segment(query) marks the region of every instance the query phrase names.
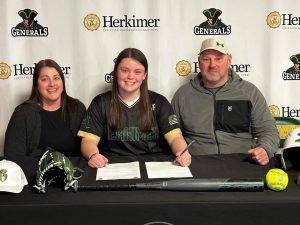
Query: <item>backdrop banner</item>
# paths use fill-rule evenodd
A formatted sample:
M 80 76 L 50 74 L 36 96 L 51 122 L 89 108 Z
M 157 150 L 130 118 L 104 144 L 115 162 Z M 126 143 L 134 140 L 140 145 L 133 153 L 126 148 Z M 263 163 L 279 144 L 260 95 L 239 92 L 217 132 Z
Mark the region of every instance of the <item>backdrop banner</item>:
M 33 70 L 38 61 L 49 58 L 55 60 L 62 67 L 66 80 L 66 87 L 68 94 L 81 100 L 88 107 L 94 96 L 109 89 L 111 84 L 110 73 L 113 69 L 115 59 L 120 51 L 128 47 L 138 48 L 144 52 L 149 62 L 149 88 L 164 95 L 170 100 L 177 89 L 196 75 L 200 71 L 197 60 L 201 42 L 206 38 L 217 36 L 225 39 L 233 56 L 232 67 L 242 78 L 253 83 L 261 90 L 267 101 L 273 116 L 300 119 L 300 90 L 299 86 L 300 78 L 300 9 L 294 0 L 251 0 L 212 1 L 184 0 L 70 0 L 0 0 L 0 94 L 2 98 L 0 110 L 0 156 L 2 155 L 6 128 L 14 108 L 28 98 L 31 91 Z

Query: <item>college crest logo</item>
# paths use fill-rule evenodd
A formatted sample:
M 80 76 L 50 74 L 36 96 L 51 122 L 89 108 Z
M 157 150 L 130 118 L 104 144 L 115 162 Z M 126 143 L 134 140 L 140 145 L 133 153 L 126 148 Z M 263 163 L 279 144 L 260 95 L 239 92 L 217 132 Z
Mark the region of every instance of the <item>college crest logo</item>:
M 84 19 L 84 26 L 85 26 L 87 30 L 93 31 L 97 30 L 100 26 L 101 22 L 99 17 L 95 14 L 88 14 Z
M 267 20 L 267 25 L 272 28 L 278 28 L 281 24 L 281 16 L 279 12 L 275 11 L 273 12 L 271 12 L 267 17 L 266 22 Z
M 199 25 L 194 27 L 194 34 L 197 35 L 229 35 L 231 32 L 231 26 L 229 25 L 225 25 L 219 18 L 219 17 L 222 13 L 222 11 L 220 9 L 210 8 L 205 10 L 204 9 L 203 14 L 206 16 L 207 20 Z
M 276 105 L 270 105 L 269 108 L 270 112 L 273 117 L 279 117 L 280 115 L 280 108 Z
M 292 61 L 294 65 L 283 72 L 282 76 L 283 80 L 300 80 L 300 54 L 298 54 L 290 56 L 290 60 Z
M 192 68 L 191 64 L 187 61 L 186 60 L 183 60 L 179 61 L 176 65 L 176 71 L 178 75 L 182 76 L 186 76 L 190 74 L 192 69 Z
M 42 37 L 48 36 L 48 27 L 45 27 L 41 26 L 35 18 L 38 14 L 35 10 L 34 10 L 29 9 L 19 10 L 18 15 L 24 20 L 11 29 L 11 32 L 12 36 L 16 37 L 21 36 L 39 37 L 43 36 Z
M 12 71 L 9 65 L 5 63 L 1 62 L 0 65 L 0 79 L 9 79 L 7 78 L 11 75 Z

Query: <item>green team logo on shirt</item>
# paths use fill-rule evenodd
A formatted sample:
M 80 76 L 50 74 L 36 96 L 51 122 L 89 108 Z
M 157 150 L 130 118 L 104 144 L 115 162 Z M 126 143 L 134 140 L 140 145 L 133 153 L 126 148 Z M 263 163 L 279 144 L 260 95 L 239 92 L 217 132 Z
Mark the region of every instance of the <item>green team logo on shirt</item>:
M 168 118 L 169 124 L 172 125 L 178 124 L 178 120 L 176 115 L 170 115 Z
M 110 130 L 109 138 L 110 140 L 127 141 L 146 141 L 157 140 L 159 136 L 158 133 L 158 127 L 152 128 L 151 132 L 141 132 L 139 128 L 137 127 L 125 127 L 123 130 L 115 132 L 111 132 Z
M 88 115 L 83 119 L 82 124 L 82 125 L 85 129 L 89 129 L 90 128 L 91 120 L 90 116 Z

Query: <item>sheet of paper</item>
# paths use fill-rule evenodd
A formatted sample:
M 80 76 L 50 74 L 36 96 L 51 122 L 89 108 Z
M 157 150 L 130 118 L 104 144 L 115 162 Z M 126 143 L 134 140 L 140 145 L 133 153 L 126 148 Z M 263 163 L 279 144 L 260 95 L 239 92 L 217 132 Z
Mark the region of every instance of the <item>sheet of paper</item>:
M 109 164 L 105 167 L 99 168 L 97 169 L 96 180 L 108 180 L 127 179 L 137 179 L 141 178 L 140 172 L 139 163 L 137 160 L 136 162 L 126 163 L 121 163 Z
M 193 177 L 190 171 L 189 167 L 184 167 L 180 166 L 176 163 L 172 162 L 145 162 L 148 176 L 149 180 L 151 178 L 165 178 L 184 177 Z

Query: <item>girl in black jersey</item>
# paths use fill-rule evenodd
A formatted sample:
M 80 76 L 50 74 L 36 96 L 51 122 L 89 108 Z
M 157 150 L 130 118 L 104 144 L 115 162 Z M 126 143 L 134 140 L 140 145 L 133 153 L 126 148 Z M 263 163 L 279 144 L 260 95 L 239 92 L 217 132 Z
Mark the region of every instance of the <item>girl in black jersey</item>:
M 92 101 L 78 133 L 82 137 L 81 150 L 83 155 L 88 161 L 88 165 L 92 167 L 103 167 L 109 162 L 106 156 L 117 155 L 134 155 L 162 153 L 161 144 L 162 137 L 167 141 L 178 163 L 183 166 L 188 166 L 191 162 L 191 156 L 187 150 L 181 154 L 187 145 L 181 133 L 177 119 L 168 100 L 160 94 L 148 90 L 147 82 L 148 74 L 148 63 L 146 57 L 140 50 L 133 48 L 127 48 L 122 51 L 115 60 L 113 75 L 112 90 L 98 95 Z

